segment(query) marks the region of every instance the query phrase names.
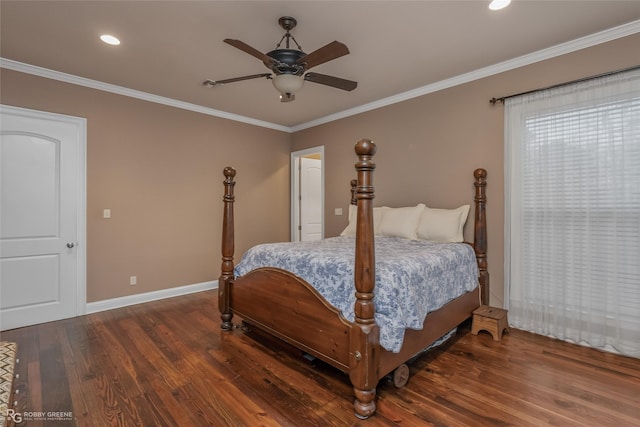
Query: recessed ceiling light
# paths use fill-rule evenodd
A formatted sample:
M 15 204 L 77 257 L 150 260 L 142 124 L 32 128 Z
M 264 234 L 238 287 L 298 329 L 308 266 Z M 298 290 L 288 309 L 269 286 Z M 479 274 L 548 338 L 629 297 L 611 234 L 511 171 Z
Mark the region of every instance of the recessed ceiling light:
M 120 40 L 114 36 L 106 34 L 102 35 L 101 34 L 100 38 L 103 42 L 112 45 L 118 45 L 120 44 Z
M 511 0 L 494 0 L 489 4 L 489 9 L 494 10 L 498 10 L 502 9 L 506 7 L 510 4 Z

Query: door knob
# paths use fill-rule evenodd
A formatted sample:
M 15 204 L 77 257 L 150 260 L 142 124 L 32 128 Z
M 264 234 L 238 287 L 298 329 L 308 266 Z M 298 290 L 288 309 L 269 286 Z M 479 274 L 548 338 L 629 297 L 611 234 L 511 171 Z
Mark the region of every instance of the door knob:
M 66 244 L 67 248 L 71 249 L 76 245 L 73 243 L 68 243 Z

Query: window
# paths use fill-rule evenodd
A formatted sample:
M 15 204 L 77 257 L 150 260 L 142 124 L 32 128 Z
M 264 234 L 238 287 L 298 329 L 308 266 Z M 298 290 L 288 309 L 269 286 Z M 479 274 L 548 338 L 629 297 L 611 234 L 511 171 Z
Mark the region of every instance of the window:
M 506 288 L 510 322 L 515 327 L 640 358 L 640 69 L 512 98 L 505 100 L 506 200 Z

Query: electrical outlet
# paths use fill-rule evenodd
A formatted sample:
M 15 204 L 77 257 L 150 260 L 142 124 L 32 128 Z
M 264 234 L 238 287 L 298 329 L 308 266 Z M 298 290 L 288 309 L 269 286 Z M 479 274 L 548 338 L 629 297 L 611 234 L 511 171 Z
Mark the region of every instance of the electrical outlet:
M 132 286 L 137 285 L 137 276 L 130 276 L 130 285 Z
M 111 210 L 109 209 L 104 209 L 103 212 L 103 218 L 107 219 L 110 218 L 111 218 Z
M 334 210 L 334 214 L 337 216 L 343 215 L 343 211 L 342 208 L 335 208 Z

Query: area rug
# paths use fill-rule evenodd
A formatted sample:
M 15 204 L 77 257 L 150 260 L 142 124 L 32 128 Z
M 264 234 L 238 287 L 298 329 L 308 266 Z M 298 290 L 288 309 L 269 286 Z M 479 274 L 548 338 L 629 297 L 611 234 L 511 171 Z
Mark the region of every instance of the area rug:
M 16 358 L 16 353 L 17 347 L 16 343 L 3 341 L 0 344 L 0 427 L 4 426 L 6 423 L 6 418 L 8 411 L 12 388 L 12 384 L 14 376 L 14 370 Z

